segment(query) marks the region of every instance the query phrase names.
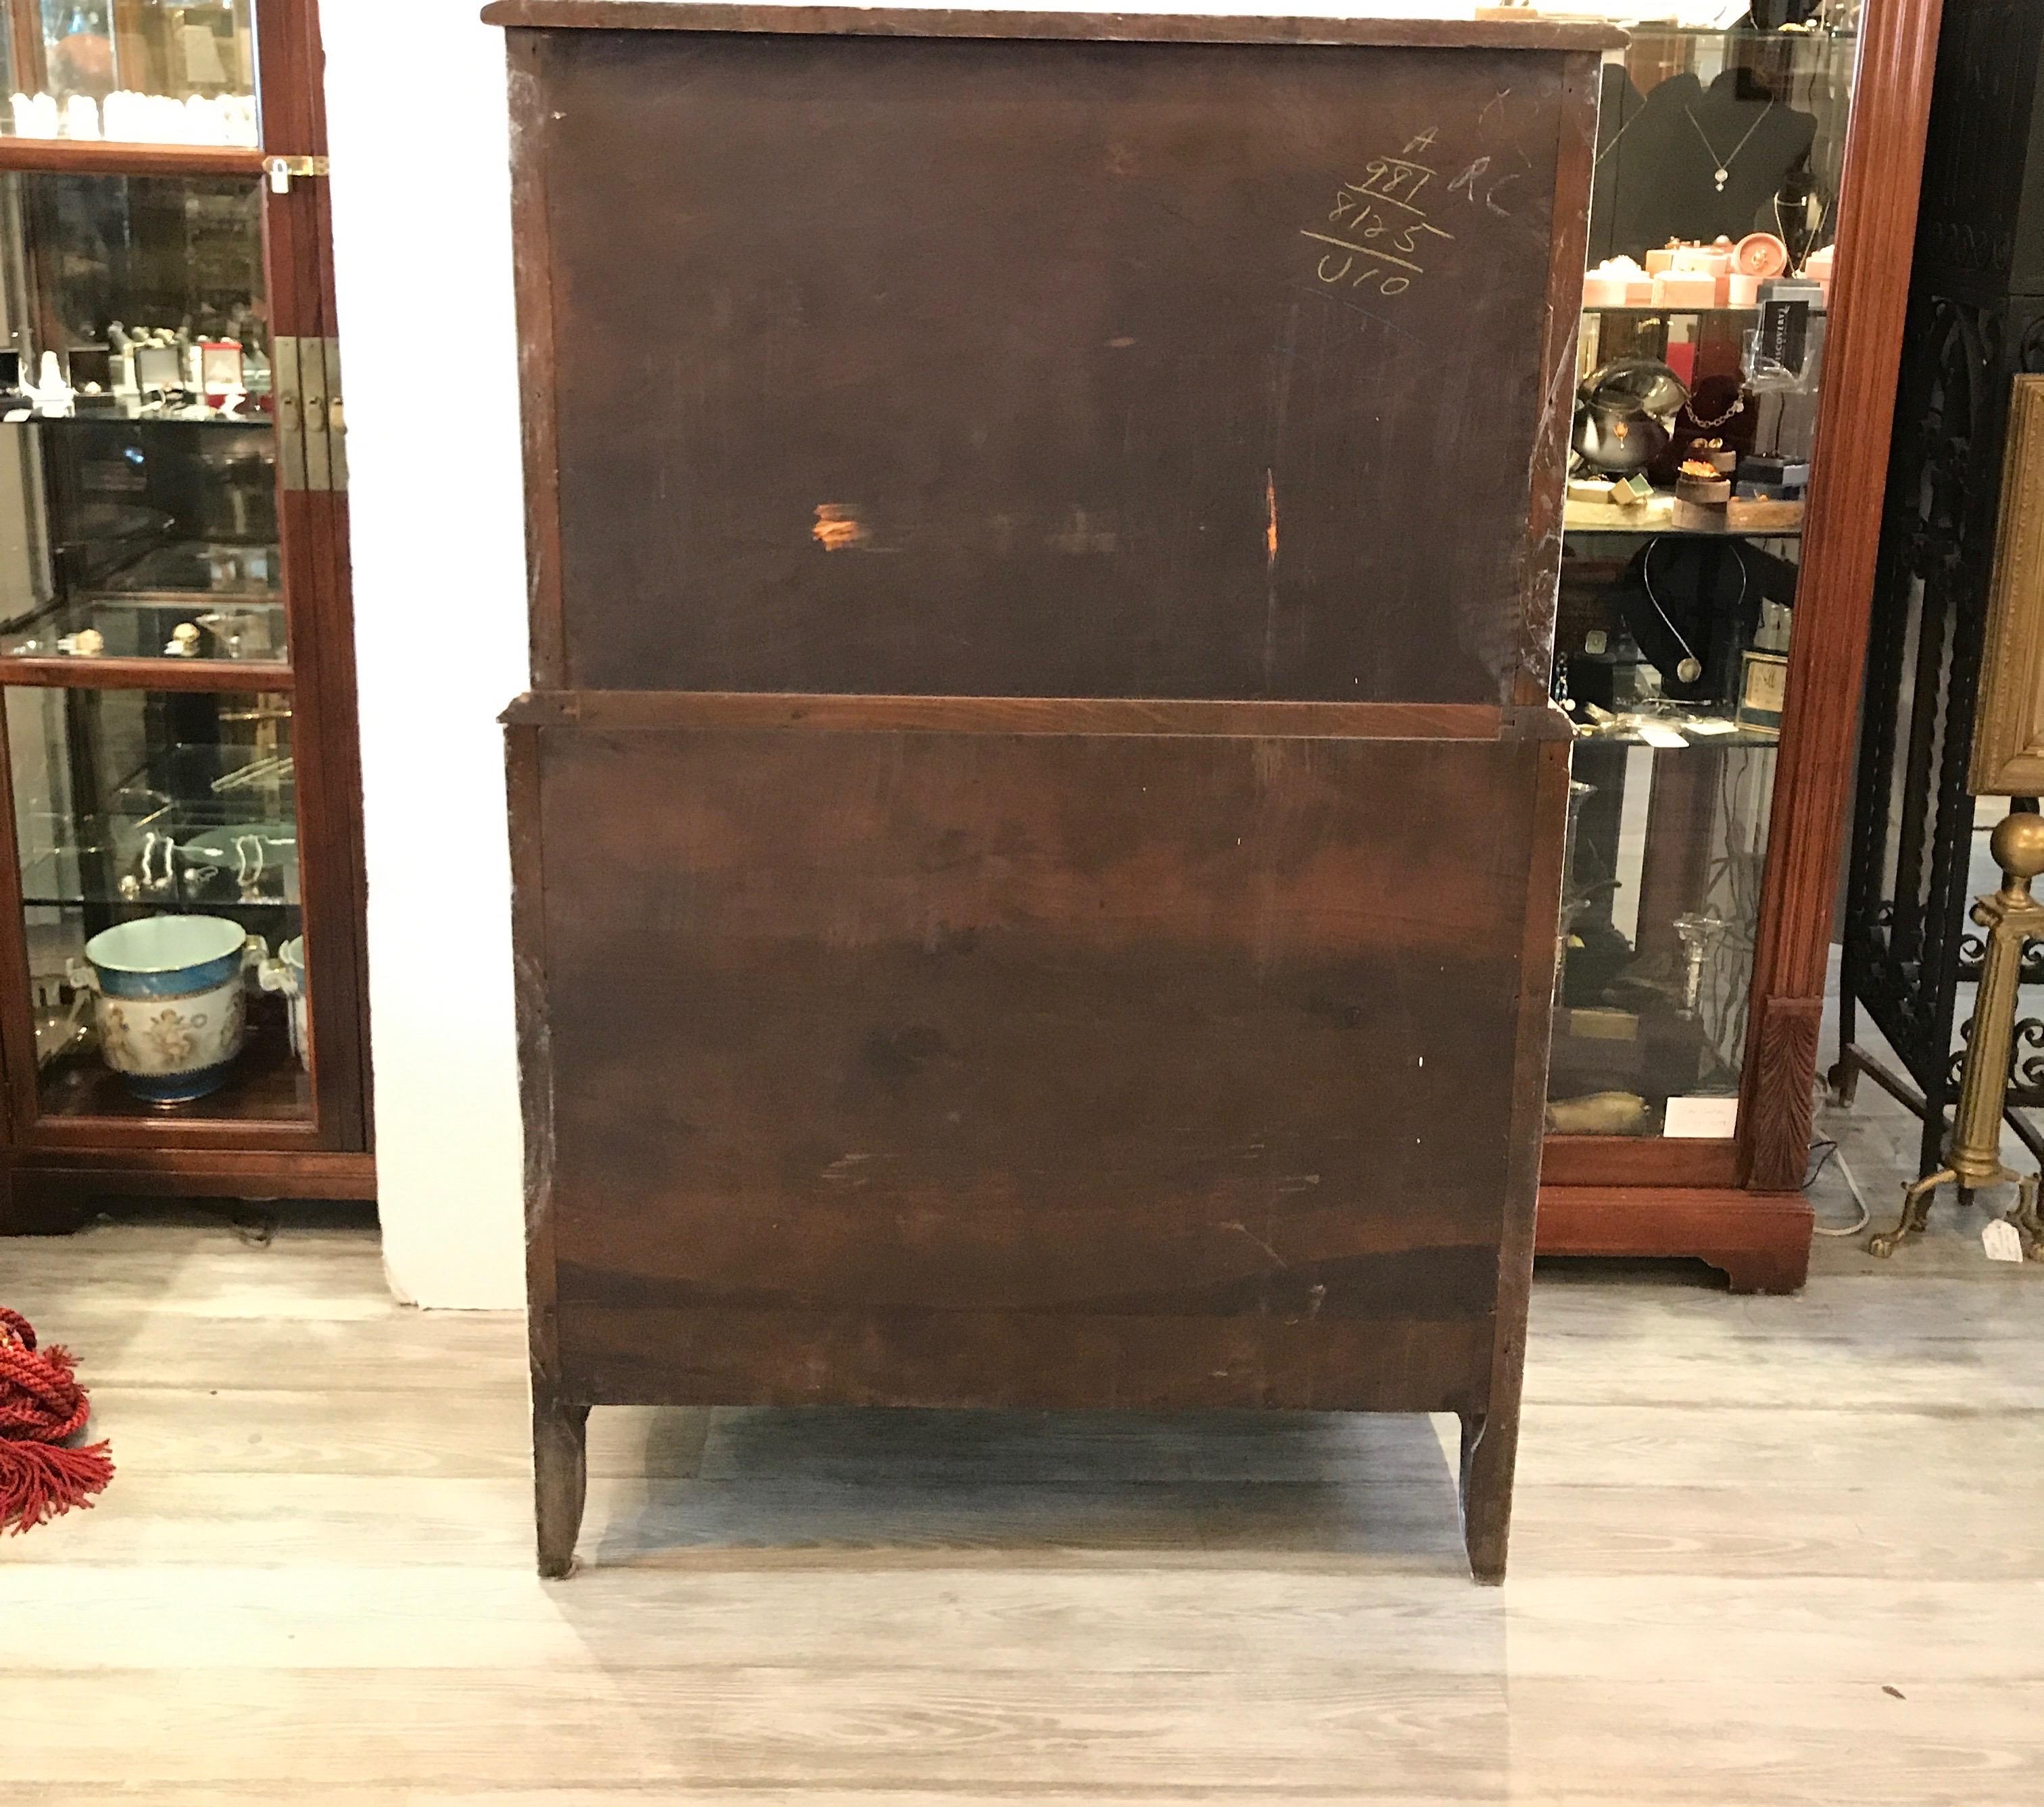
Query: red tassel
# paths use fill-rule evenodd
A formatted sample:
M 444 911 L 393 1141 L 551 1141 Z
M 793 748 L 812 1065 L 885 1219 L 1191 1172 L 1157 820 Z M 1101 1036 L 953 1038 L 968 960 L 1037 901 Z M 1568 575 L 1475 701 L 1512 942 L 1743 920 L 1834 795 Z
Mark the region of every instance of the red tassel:
M 0 1307 L 0 1527 L 24 1531 L 76 1506 L 85 1506 L 108 1484 L 114 1471 L 104 1442 L 85 1447 L 67 1447 L 68 1440 L 83 1429 L 89 1410 L 84 1390 L 75 1383 L 70 1352 L 56 1346 L 38 1352 L 34 1331 L 18 1314 Z
M 17 1533 L 25 1531 L 73 1507 L 92 1506 L 90 1496 L 106 1488 L 114 1471 L 105 1442 L 84 1447 L 72 1448 L 0 1439 L 0 1525 Z

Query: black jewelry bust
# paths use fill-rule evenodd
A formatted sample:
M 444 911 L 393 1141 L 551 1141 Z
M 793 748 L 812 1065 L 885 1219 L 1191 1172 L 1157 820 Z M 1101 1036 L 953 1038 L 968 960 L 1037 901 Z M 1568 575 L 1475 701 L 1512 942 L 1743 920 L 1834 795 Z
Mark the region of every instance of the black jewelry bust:
M 1777 230 L 1772 202 L 1793 169 L 1808 165 L 1818 125 L 1814 117 L 1789 105 L 1750 68 L 1727 70 L 1707 87 L 1692 73 L 1677 74 L 1649 90 L 1621 139 L 1611 139 L 1598 180 L 1611 208 L 1610 255 L 1625 253 L 1638 259 L 1673 238 L 1708 241 L 1722 235 L 1735 240 L 1755 229 Z M 1726 173 L 1722 190 L 1716 180 L 1719 168 Z

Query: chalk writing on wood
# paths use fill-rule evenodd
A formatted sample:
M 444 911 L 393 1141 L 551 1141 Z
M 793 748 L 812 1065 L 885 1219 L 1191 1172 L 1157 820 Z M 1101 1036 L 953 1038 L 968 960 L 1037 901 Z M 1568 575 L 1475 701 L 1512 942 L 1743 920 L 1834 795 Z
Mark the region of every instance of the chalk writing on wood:
M 1509 217 L 1512 209 L 1500 204 L 1498 196 L 1522 178 L 1517 171 L 1492 176 L 1492 159 L 1487 155 L 1477 157 L 1448 184 L 1448 193 L 1463 194 L 1472 205 L 1480 198 L 1491 213 Z
M 1328 287 L 1366 290 L 1388 297 L 1404 293 L 1426 273 L 1424 258 L 1438 240 L 1450 240 L 1454 234 L 1430 221 L 1426 190 L 1438 171 L 1420 159 L 1430 152 L 1436 135 L 1431 128 L 1407 140 L 1397 155 L 1379 155 L 1369 160 L 1359 180 L 1342 182 L 1323 230 L 1318 226 L 1301 228 L 1301 236 L 1324 247 L 1314 270 L 1317 281 Z

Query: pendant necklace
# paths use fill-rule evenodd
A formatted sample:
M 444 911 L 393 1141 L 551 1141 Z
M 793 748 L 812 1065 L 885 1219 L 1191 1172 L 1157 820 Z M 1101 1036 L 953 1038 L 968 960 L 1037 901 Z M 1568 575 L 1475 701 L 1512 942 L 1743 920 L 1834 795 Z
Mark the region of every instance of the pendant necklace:
M 1681 650 L 1683 655 L 1675 667 L 1678 681 L 1692 685 L 1702 676 L 1703 666 L 1691 646 L 1654 592 L 1650 578 L 1650 554 L 1660 542 L 1658 536 L 1649 542 L 1640 558 L 1640 577 L 1647 600 Z M 1740 593 L 1732 608 L 1735 613 L 1742 607 L 1749 585 L 1749 574 L 1735 547 L 1730 548 L 1741 573 Z
M 1731 166 L 1773 109 L 1776 102 L 1771 98 L 1761 114 L 1729 155 L 1720 159 L 1692 109 L 1685 102 L 1685 111 L 1714 164 L 1713 179 L 1716 189 L 1720 194 L 1725 190 L 1729 177 Z
M 1601 150 L 1596 152 L 1593 159 L 1593 167 L 1600 167 L 1616 147 L 1619 142 L 1637 120 L 1644 109 L 1643 106 L 1635 109 L 1631 117 L 1624 119 L 1612 137 Z

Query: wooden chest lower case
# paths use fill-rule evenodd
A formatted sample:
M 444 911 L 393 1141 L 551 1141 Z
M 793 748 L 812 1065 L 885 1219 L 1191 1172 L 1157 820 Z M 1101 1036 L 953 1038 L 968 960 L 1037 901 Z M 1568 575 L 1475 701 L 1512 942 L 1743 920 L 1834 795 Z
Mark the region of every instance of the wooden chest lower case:
M 854 1403 L 1003 1407 L 1247 1407 L 1460 1413 L 1472 1446 L 1473 1560 L 1487 1573 L 1501 1555 L 1531 1230 L 1567 746 L 1550 740 L 1404 739 L 1362 737 L 1205 704 L 1151 732 L 1148 707 L 939 701 L 763 706 L 751 699 L 644 696 L 563 719 L 536 699 L 509 730 L 532 1174 L 536 1434 L 562 1466 L 542 1479 L 543 1544 L 557 1571 L 572 1549 L 582 1419 L 592 1403 Z
M 1479 1577 L 1504 1572 L 1569 774 L 1566 723 L 1545 700 L 1598 27 L 747 9 L 604 0 L 502 0 L 512 63 L 535 686 L 507 715 L 522 1065 L 540 1567 L 571 1566 L 590 1408 L 625 1403 L 1454 1412 L 1462 1418 L 1465 1533 Z

